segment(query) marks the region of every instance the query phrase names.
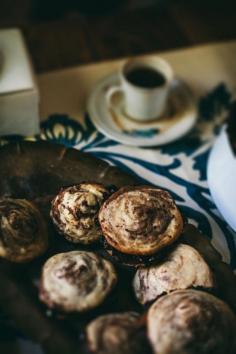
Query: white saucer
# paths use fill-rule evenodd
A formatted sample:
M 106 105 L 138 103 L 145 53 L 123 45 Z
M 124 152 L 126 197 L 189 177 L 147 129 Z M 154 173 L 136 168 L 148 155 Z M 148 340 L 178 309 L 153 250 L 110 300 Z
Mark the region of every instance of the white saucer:
M 190 90 L 185 83 L 179 80 L 174 80 L 171 87 L 166 111 L 161 118 L 147 122 L 141 123 L 129 118 L 125 113 L 124 104 L 124 99 L 122 94 L 115 94 L 112 100 L 112 108 L 107 106 L 106 93 L 109 87 L 119 83 L 118 73 L 113 73 L 99 81 L 91 93 L 88 102 L 88 112 L 91 119 L 97 129 L 105 135 L 114 140 L 128 145 L 137 146 L 154 146 L 166 144 L 178 139 L 191 130 L 195 123 L 197 118 L 197 110 L 194 98 Z

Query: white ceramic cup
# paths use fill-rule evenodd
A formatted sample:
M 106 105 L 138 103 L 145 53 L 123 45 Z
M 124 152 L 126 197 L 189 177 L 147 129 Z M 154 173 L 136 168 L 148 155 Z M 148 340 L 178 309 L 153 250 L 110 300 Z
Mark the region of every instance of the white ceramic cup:
M 124 94 L 125 110 L 127 116 L 138 121 L 145 121 L 159 118 L 162 114 L 165 108 L 170 85 L 173 79 L 173 70 L 166 60 L 155 56 L 143 57 L 130 59 L 123 64 L 119 72 L 120 83 L 119 85 L 110 87 L 107 92 L 106 97 L 108 105 L 112 106 L 113 104 L 112 98 L 115 93 L 120 92 Z M 162 85 L 154 87 L 146 87 L 135 85 L 127 79 L 127 74 L 137 68 L 149 68 L 153 69 L 164 76 L 164 82 Z

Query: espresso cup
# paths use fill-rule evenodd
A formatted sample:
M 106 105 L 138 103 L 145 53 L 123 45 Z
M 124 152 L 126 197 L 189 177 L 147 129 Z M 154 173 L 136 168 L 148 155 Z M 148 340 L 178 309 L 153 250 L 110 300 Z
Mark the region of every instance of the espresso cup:
M 122 93 L 124 96 L 125 112 L 128 117 L 138 121 L 143 121 L 152 120 L 160 117 L 162 114 L 165 108 L 170 86 L 173 79 L 173 72 L 171 67 L 165 59 L 153 56 L 151 57 L 136 58 L 128 60 L 124 63 L 119 72 L 119 85 L 110 87 L 107 92 L 106 97 L 108 105 L 113 107 L 113 95 L 118 92 Z

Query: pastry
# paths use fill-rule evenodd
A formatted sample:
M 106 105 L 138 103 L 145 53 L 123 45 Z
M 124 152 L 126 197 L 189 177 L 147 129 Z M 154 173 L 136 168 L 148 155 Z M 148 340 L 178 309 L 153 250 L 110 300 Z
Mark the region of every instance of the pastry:
M 48 244 L 48 234 L 46 224 L 40 212 L 34 204 L 24 199 L 0 198 L 0 256 L 12 262 L 24 262 L 29 261 L 37 257 L 46 251 Z
M 129 254 L 142 255 L 151 255 L 174 242 L 181 234 L 183 227 L 183 222 L 182 217 L 174 201 L 168 192 L 154 187 L 144 186 L 129 186 L 120 189 L 109 197 L 102 206 L 99 213 L 99 220 L 103 234 L 109 244 L 116 249 L 121 252 Z
M 87 327 L 86 331 L 88 344 L 89 348 L 92 353 L 101 354 L 142 354 L 146 353 L 147 347 L 147 341 L 146 341 L 144 329 L 137 313 L 133 312 L 127 312 L 123 313 L 111 314 L 101 316 L 92 321 Z
M 56 309 L 63 312 L 72 312 L 76 311 L 80 312 L 87 311 L 96 307 L 101 304 L 110 292 L 117 281 L 117 277 L 114 268 L 111 263 L 92 252 L 78 251 L 70 251 L 72 252 L 60 253 L 55 255 L 48 259 L 43 268 L 41 279 L 40 292 L 40 298 L 49 308 Z
M 144 267 L 137 270 L 134 278 L 133 285 L 136 297 L 142 305 L 154 300 L 164 294 L 170 293 L 171 291 L 192 288 L 202 288 L 211 289 L 215 286 L 212 272 L 207 264 L 197 250 L 190 246 L 185 244 L 178 244 L 167 256 L 163 261 L 150 267 Z
M 95 242 L 99 239 L 101 232 L 98 220 L 98 212 L 101 205 L 111 192 L 101 184 L 91 183 L 82 183 L 80 184 L 68 187 L 61 190 L 52 202 L 51 211 L 51 217 L 55 226 L 62 235 L 68 240 L 75 243 L 88 244 Z
M 226 303 L 210 294 L 201 291 L 193 290 L 179 290 L 160 298 L 152 305 L 148 312 L 147 320 L 148 324 L 148 336 L 155 354 L 201 354 L 234 354 L 236 349 L 235 344 L 236 317 Z

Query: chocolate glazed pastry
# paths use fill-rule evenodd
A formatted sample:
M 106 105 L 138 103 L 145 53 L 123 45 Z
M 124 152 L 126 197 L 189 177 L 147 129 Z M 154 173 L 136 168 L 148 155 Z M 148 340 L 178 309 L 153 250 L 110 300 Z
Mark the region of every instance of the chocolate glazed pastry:
M 174 242 L 181 234 L 183 227 L 183 219 L 174 201 L 168 192 L 151 186 L 129 186 L 120 189 L 109 197 L 102 206 L 99 213 L 99 221 L 104 235 L 108 243 L 113 247 L 119 251 L 127 254 L 142 255 L 151 255 Z
M 48 245 L 48 236 L 46 224 L 40 212 L 33 203 L 23 199 L 1 198 L 0 201 L 0 256 L 13 262 L 24 262 L 32 260 L 45 252 Z
M 123 312 L 125 313 L 110 314 L 101 316 L 92 321 L 87 327 L 86 330 L 88 345 L 91 352 L 98 354 L 142 354 L 149 353 L 149 348 L 145 334 L 145 329 L 139 315 L 134 312 Z
M 137 271 L 134 278 L 133 285 L 134 290 L 137 300 L 142 304 L 148 303 L 154 300 L 164 294 L 167 294 L 175 290 L 178 290 L 190 288 L 204 288 L 211 291 L 215 286 L 213 274 L 209 267 L 197 250 L 190 246 L 185 244 L 178 244 L 167 256 L 163 261 L 150 267 L 140 268 Z
M 111 263 L 92 252 L 78 251 L 69 252 L 57 254 L 48 259 L 43 268 L 41 279 L 40 292 L 40 298 L 49 308 L 56 309 L 63 312 L 84 312 L 99 306 L 110 292 L 116 283 L 117 277 L 114 268 Z
M 226 303 L 210 294 L 204 292 L 193 290 L 180 290 L 160 298 L 152 305 L 148 312 L 148 335 L 155 354 L 167 353 L 170 354 L 228 354 L 234 354 L 236 349 L 235 333 L 236 327 L 236 317 Z
M 105 187 L 101 184 L 89 183 L 81 183 L 81 184 L 62 189 L 52 202 L 51 211 L 51 217 L 55 226 L 62 235 L 68 240 L 75 243 L 90 244 L 97 241 L 101 235 L 101 232 L 97 217 L 100 207 L 104 201 L 110 194 L 110 190 Z

